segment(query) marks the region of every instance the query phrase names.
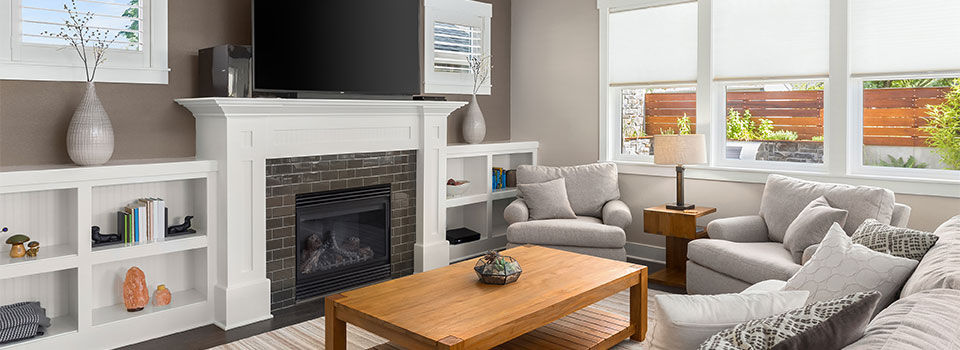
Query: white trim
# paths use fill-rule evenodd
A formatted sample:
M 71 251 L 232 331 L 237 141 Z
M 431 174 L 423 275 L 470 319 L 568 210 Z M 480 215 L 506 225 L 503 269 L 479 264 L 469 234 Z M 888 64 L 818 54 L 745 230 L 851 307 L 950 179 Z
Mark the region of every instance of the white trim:
M 653 262 L 661 264 L 665 264 L 665 260 L 666 254 L 665 249 L 666 248 L 647 244 L 632 242 L 626 242 L 625 247 L 627 257 L 630 258 Z
M 9 11 L 0 11 L 0 80 L 65 81 L 86 81 L 85 70 L 73 50 L 66 45 L 60 46 L 26 43 L 20 42 L 20 8 L 21 0 L 0 0 L 0 9 L 9 9 Z M 109 50 L 106 62 L 98 68 L 95 82 L 126 83 L 167 84 L 169 79 L 168 56 L 168 0 L 141 0 L 143 13 L 141 13 L 140 32 L 141 51 Z

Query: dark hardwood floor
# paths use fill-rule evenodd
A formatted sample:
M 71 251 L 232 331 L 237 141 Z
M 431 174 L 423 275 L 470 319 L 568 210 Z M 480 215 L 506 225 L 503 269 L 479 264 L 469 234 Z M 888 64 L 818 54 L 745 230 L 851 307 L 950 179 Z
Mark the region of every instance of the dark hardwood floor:
M 319 298 L 315 300 L 300 303 L 295 306 L 274 312 L 272 319 L 225 331 L 214 325 L 205 326 L 131 345 L 120 349 L 153 350 L 188 349 L 205 349 L 221 345 L 262 333 L 321 317 L 324 311 L 323 300 Z M 633 259 L 628 259 L 631 262 L 648 266 L 650 273 L 663 269 L 664 265 L 652 262 Z M 682 289 L 650 283 L 648 288 L 673 293 L 686 293 Z

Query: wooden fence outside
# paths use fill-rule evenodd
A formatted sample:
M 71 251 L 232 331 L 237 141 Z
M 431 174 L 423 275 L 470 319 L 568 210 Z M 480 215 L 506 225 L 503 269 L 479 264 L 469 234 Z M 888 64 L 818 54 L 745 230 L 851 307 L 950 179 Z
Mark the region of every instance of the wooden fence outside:
M 864 144 L 873 145 L 926 147 L 926 133 L 919 128 L 926 125 L 926 105 L 943 103 L 943 96 L 950 88 L 891 88 L 887 89 L 872 89 L 864 91 Z M 764 118 L 773 121 L 774 130 L 787 130 L 797 132 L 799 140 L 810 140 L 813 136 L 823 136 L 823 118 L 824 104 L 822 91 L 775 91 L 771 92 L 731 92 L 727 94 L 727 110 L 731 108 L 742 113 L 747 109 L 755 119 Z M 649 93 L 645 95 L 645 131 L 647 135 L 655 135 L 670 129 L 677 131 L 677 119 L 685 114 L 690 118 L 692 128 L 695 133 L 696 113 L 695 93 Z

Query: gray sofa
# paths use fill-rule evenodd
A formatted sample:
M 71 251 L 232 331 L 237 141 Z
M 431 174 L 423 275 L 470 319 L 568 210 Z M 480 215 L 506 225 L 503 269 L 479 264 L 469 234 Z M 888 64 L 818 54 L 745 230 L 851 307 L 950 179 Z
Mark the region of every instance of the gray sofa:
M 761 200 L 759 215 L 735 217 L 714 220 L 707 225 L 709 239 L 694 240 L 688 244 L 686 280 L 687 291 L 691 294 L 707 294 L 738 293 L 755 283 L 766 280 L 787 280 L 800 269 L 801 265 L 783 244 L 784 235 L 787 228 L 809 202 L 823 195 L 835 207 L 848 210 L 849 214 L 843 227 L 847 234 L 852 234 L 865 219 L 871 218 L 896 226 L 905 226 L 911 210 L 909 206 L 895 203 L 893 191 L 875 187 L 822 183 L 802 180 L 775 174 L 768 177 Z M 813 245 L 802 254 L 808 258 L 817 247 Z
M 618 260 L 626 260 L 625 246 L 626 240 L 624 228 L 632 222 L 632 216 L 626 204 L 620 200 L 617 169 L 614 163 L 599 163 L 586 165 L 562 167 L 520 165 L 517 170 L 517 184 L 540 183 L 564 177 L 569 202 L 577 218 L 573 219 L 561 219 L 531 220 L 528 208 L 522 196 L 508 205 L 504 212 L 504 217 L 508 224 L 507 232 L 508 248 L 528 244 L 539 245 L 584 254 Z
M 899 300 L 882 310 L 868 324 L 862 337 L 843 349 L 852 350 L 886 349 L 909 350 L 942 349 L 960 349 L 960 318 L 956 317 L 960 314 L 960 215 L 957 215 L 938 227 L 934 233 L 940 237 L 938 241 L 926 254 L 900 291 Z M 786 281 L 765 281 L 749 287 L 750 291 L 779 290 L 785 285 Z

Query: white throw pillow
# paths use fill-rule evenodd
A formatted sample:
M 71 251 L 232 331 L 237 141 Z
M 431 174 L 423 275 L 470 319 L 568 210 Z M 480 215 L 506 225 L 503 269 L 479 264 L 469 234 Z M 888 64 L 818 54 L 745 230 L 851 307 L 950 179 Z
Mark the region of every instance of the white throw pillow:
M 813 303 L 835 299 L 858 292 L 878 291 L 882 294 L 875 313 L 881 311 L 894 301 L 903 285 L 918 265 L 918 261 L 874 251 L 862 245 L 855 244 L 838 223 L 834 223 L 810 260 L 792 277 L 788 280 L 784 290 L 805 290 L 811 292 L 808 303 Z
M 669 349 L 673 350 L 696 349 L 707 339 L 720 331 L 747 321 L 764 318 L 804 306 L 809 293 L 805 291 L 781 291 L 774 292 L 742 294 L 698 295 L 686 295 L 672 294 L 655 296 L 657 321 L 654 325 L 651 340 L 651 349 Z

